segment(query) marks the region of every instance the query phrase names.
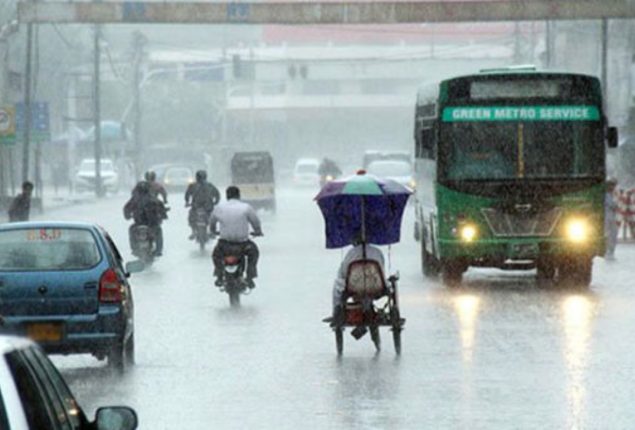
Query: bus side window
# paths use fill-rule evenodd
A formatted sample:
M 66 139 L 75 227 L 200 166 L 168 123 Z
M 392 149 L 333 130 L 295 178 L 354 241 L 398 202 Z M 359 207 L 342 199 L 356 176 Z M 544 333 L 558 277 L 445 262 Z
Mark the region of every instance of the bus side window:
M 436 144 L 435 131 L 433 127 L 429 127 L 427 128 L 423 128 L 420 130 L 420 134 L 416 152 L 419 158 L 436 159 L 435 148 Z

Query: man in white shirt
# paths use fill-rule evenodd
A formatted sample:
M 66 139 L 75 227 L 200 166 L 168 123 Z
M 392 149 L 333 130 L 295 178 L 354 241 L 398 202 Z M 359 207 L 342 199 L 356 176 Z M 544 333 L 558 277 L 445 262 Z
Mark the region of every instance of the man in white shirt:
M 214 234 L 218 223 L 219 227 L 219 239 L 211 257 L 214 263 L 216 280 L 214 285 L 223 286 L 223 280 L 224 256 L 229 252 L 239 252 L 247 257 L 246 277 L 250 289 L 255 287 L 253 279 L 257 277 L 257 263 L 259 256 L 259 250 L 255 243 L 249 239 L 249 225 L 253 230 L 253 236 L 262 236 L 261 223 L 254 209 L 248 204 L 240 200 L 240 190 L 235 186 L 229 186 L 226 190 L 227 201 L 216 205 L 211 215 L 210 228 Z
M 355 261 L 365 259 L 377 261 L 382 269 L 382 273 L 384 273 L 384 257 L 382 252 L 379 248 L 372 245 L 357 242 L 347 253 L 342 261 L 338 270 L 336 278 L 334 282 L 332 295 L 333 299 L 333 318 L 334 322 L 339 318 L 343 318 L 343 296 L 346 286 L 346 278 L 348 273 L 348 269 L 351 263 Z

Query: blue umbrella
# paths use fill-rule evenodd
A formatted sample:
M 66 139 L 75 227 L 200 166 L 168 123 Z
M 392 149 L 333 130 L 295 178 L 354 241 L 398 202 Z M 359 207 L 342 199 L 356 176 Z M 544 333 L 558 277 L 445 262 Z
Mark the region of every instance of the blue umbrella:
M 315 199 L 325 219 L 326 235 L 326 248 L 340 248 L 351 244 L 361 238 L 362 242 L 380 245 L 386 245 L 399 242 L 401 222 L 405 206 L 412 191 L 408 188 L 392 180 L 378 178 L 361 171 L 356 175 L 326 183 Z

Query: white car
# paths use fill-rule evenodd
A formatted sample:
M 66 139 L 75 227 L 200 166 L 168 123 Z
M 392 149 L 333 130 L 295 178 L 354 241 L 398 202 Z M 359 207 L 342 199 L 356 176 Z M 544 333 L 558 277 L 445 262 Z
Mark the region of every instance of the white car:
M 414 178 L 412 166 L 409 162 L 401 160 L 394 160 L 381 160 L 373 161 L 368 165 L 367 172 L 380 178 L 385 178 L 393 180 L 411 189 L 415 189 L 416 185 Z
M 320 178 L 318 171 L 320 163 L 319 159 L 309 158 L 301 158 L 296 161 L 293 173 L 293 178 L 294 184 L 304 186 L 319 186 Z
M 98 408 L 94 422 L 89 422 L 61 375 L 42 349 L 33 342 L 26 339 L 12 336 L 0 335 L 0 430 L 57 429 L 82 430 L 94 429 L 101 430 L 133 430 L 137 428 L 138 422 L 136 413 L 133 409 L 123 406 Z
M 74 181 L 75 192 L 90 191 L 94 191 L 96 186 L 95 163 L 95 159 L 83 159 L 75 176 Z M 111 159 L 100 159 L 100 175 L 102 183 L 102 187 L 106 192 L 117 193 L 119 186 L 119 176 Z
M 162 182 L 165 188 L 171 190 L 178 190 L 185 191 L 189 185 L 195 182 L 195 172 L 191 168 L 183 166 L 171 166 L 166 168 L 162 178 Z

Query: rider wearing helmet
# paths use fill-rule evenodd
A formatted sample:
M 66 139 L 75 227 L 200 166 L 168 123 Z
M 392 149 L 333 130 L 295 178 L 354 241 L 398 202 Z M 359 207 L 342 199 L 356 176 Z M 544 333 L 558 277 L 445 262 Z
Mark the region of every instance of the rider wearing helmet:
M 188 222 L 192 230 L 192 233 L 189 238 L 194 240 L 195 236 L 196 209 L 204 208 L 209 216 L 212 212 L 215 206 L 220 200 L 220 194 L 217 188 L 211 183 L 207 181 L 207 173 L 203 170 L 198 170 L 196 173 L 196 182 L 189 185 L 185 193 L 185 203 L 186 207 L 191 206 L 188 216 Z
M 160 183 L 156 181 L 156 172 L 150 170 L 145 173 L 144 177 L 146 182 L 150 185 L 150 192 L 156 197 L 161 196 L 164 204 L 168 204 L 167 197 L 167 192 L 164 186 Z
M 157 197 L 152 194 L 150 182 L 144 181 L 140 181 L 134 188 L 131 197 L 124 207 L 124 219 L 134 219 L 134 224 L 129 227 L 129 234 L 130 246 L 133 251 L 137 248 L 134 242 L 133 229 L 138 225 L 145 225 L 151 228 L 155 241 L 155 256 L 162 256 L 163 238 L 161 226 L 162 221 L 167 218 L 167 210 L 163 203 Z

